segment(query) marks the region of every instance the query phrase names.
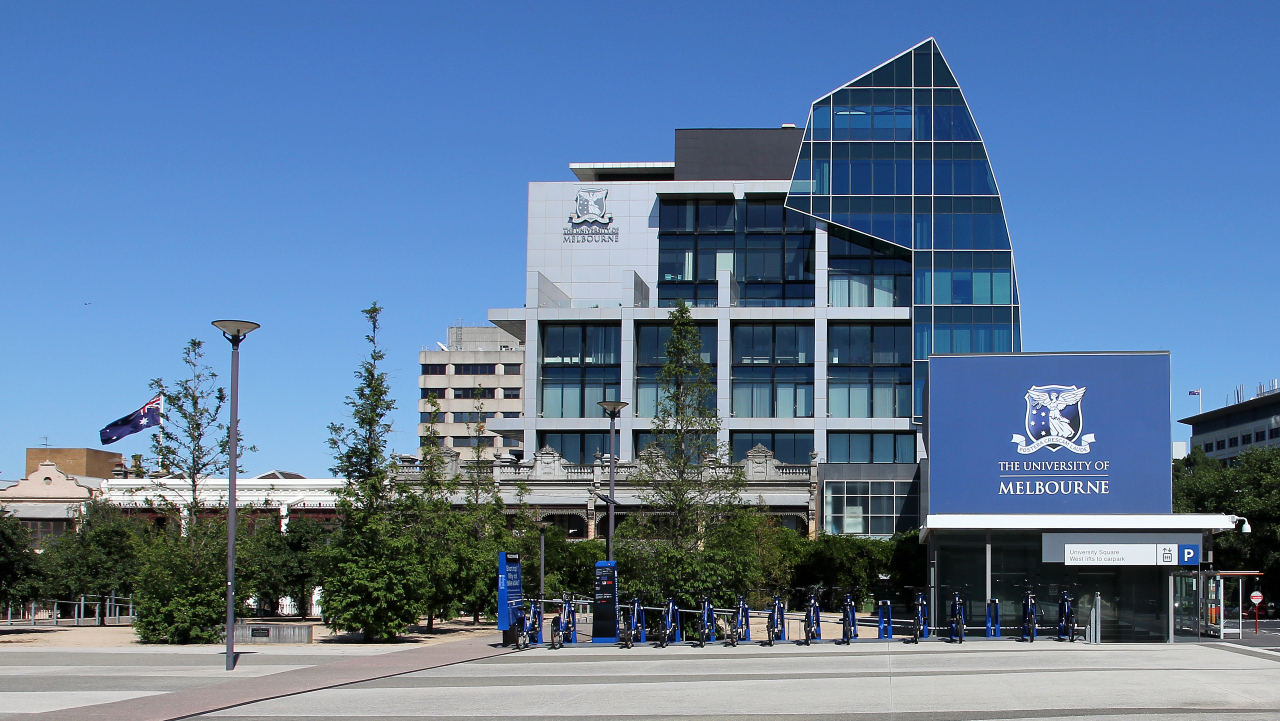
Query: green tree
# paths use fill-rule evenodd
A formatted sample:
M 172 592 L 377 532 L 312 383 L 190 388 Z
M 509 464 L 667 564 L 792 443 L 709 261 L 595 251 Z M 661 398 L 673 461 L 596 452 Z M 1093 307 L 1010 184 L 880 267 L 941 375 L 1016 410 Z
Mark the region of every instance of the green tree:
M 50 588 L 60 597 L 98 596 L 98 625 L 104 625 L 103 598 L 112 594 L 127 595 L 132 593 L 135 578 L 139 570 L 138 537 L 146 531 L 141 522 L 107 501 L 91 500 L 78 512 L 74 531 L 57 537 L 43 549 L 42 560 L 49 577 Z
M 134 583 L 135 629 L 141 642 L 177 644 L 216 642 L 223 638 L 225 618 L 227 524 L 223 516 L 207 516 L 197 525 L 187 527 L 183 534 L 177 508 L 162 524 L 153 528 L 139 539 L 138 572 Z M 242 608 L 249 592 L 238 584 L 236 604 Z
M 452 618 L 458 610 L 457 594 L 453 585 L 457 575 L 458 560 L 456 545 L 460 536 L 460 525 L 453 510 L 453 497 L 458 489 L 458 480 L 448 473 L 448 461 L 436 425 L 441 414 L 437 397 L 433 391 L 428 396 L 429 416 L 432 420 L 421 439 L 419 471 L 414 487 L 422 501 L 422 520 L 418 527 L 418 559 L 424 584 L 424 611 L 427 617 L 427 631 L 433 631 L 436 618 Z
M 1241 454 L 1234 465 L 1228 466 L 1206 455 L 1198 446 L 1185 458 L 1173 462 L 1173 503 L 1175 512 L 1192 513 L 1218 513 L 1241 516 L 1249 520 L 1253 532 L 1245 534 L 1237 530 L 1217 534 L 1214 539 L 1215 567 L 1224 570 L 1263 570 L 1262 582 L 1264 591 L 1269 597 L 1280 591 L 1280 500 L 1280 448 L 1253 448 Z
M 425 580 L 419 556 L 417 527 L 423 516 L 422 498 L 409 483 L 398 476 L 396 463 L 387 456 L 387 440 L 392 428 L 388 416 L 395 407 L 386 373 L 379 366 L 386 356 L 377 339 L 382 309 L 376 302 L 363 312 L 372 329 L 365 337 L 372 348 L 355 373 L 359 382 L 353 396 L 348 397 L 352 426 L 331 423 L 329 445 L 335 454 L 334 474 L 347 480 L 338 494 L 336 506 L 342 522 L 329 547 L 322 594 L 326 623 L 337 631 L 360 631 L 367 640 L 389 640 L 417 621 L 425 606 Z
M 30 546 L 30 534 L 17 518 L 3 514 L 0 518 L 0 601 L 6 605 L 32 599 L 41 581 L 37 555 Z
M 203 364 L 203 342 L 193 338 L 183 349 L 182 359 L 190 375 L 174 384 L 159 378 L 153 379 L 149 386 L 163 398 L 163 423 L 152 436 L 152 450 L 161 469 L 172 476 L 152 480 L 158 491 L 180 498 L 187 523 L 195 523 L 203 506 L 200 490 L 205 479 L 228 470 L 229 427 L 220 418 L 228 397 L 225 389 L 217 384 L 217 373 L 210 367 Z M 244 445 L 241 433 L 240 453 L 255 451 L 256 447 Z M 135 468 L 141 470 L 140 459 L 135 457 Z
M 500 551 L 511 550 L 512 543 L 504 503 L 493 475 L 493 462 L 483 456 L 486 441 L 482 395 L 484 389 L 477 387 L 476 422 L 467 424 L 472 440 L 472 459 L 463 467 L 460 486 L 464 502 L 456 517 L 455 565 L 452 586 L 459 607 L 478 625 L 481 615 L 494 615 L 497 611 L 497 586 L 496 567 L 497 555 Z
M 721 423 L 714 405 L 715 379 L 713 368 L 701 357 L 701 335 L 687 306 L 681 303 L 670 312 L 671 333 L 665 349 L 666 361 L 658 375 L 659 399 L 652 425 L 654 441 L 640 452 L 632 478 L 644 505 L 618 528 L 616 549 L 624 591 L 656 600 L 670 595 L 683 605 L 693 605 L 704 593 L 725 604 L 767 575 L 761 561 L 770 554 L 757 553 L 751 544 L 769 536 L 767 520 L 740 499 L 746 485 L 741 467 L 731 462 L 727 448 L 720 447 L 715 440 Z

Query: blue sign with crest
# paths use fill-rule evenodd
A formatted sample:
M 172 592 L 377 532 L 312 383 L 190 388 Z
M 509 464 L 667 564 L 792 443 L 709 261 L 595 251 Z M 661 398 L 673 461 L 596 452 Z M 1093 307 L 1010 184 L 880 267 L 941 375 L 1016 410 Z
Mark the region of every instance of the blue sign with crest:
M 928 513 L 1171 513 L 1170 356 L 1165 352 L 1078 353 L 933 356 L 930 360 L 928 391 Z

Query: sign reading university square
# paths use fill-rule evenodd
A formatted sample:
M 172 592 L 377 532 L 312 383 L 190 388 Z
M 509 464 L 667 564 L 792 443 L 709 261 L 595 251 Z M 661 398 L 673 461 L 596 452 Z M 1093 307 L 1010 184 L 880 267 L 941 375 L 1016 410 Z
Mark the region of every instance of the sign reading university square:
M 619 229 L 613 225 L 613 215 L 607 211 L 606 203 L 609 190 L 605 188 L 582 188 L 577 191 L 574 210 L 569 217 L 569 224 L 563 228 L 563 243 L 617 243 L 619 239 Z
M 1171 513 L 1170 356 L 1163 352 L 932 356 L 929 371 L 929 513 Z

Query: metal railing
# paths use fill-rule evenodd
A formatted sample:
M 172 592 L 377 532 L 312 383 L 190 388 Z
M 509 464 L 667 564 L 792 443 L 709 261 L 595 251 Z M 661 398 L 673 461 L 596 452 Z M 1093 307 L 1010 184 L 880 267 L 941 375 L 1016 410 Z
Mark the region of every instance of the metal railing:
M 105 595 L 83 595 L 73 600 L 48 599 L 8 605 L 6 611 L 6 625 L 48 625 L 52 626 L 111 625 L 130 625 L 134 619 L 134 609 L 132 596 Z

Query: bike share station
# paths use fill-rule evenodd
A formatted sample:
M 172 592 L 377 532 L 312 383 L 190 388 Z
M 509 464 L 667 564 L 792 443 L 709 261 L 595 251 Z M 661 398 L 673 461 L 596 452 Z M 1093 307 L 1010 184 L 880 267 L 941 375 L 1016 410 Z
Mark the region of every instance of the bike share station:
M 1221 599 L 1243 594 L 1240 576 L 1210 571 L 1213 534 L 1249 531 L 1246 519 L 1220 514 L 1176 514 L 1172 512 L 1170 361 L 1168 352 L 1019 354 L 931 356 L 926 437 L 927 458 L 922 464 L 922 542 L 928 544 L 929 598 L 934 627 L 944 625 L 937 609 L 950 598 L 947 588 L 962 589 L 971 630 L 978 635 L 1075 637 L 1077 632 L 1090 642 L 1161 642 L 1230 634 Z

